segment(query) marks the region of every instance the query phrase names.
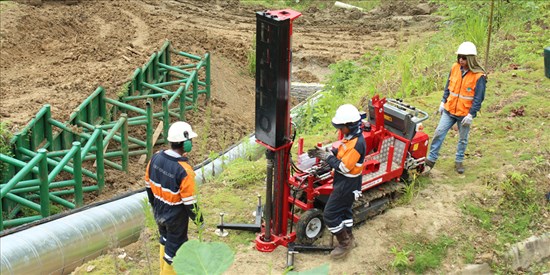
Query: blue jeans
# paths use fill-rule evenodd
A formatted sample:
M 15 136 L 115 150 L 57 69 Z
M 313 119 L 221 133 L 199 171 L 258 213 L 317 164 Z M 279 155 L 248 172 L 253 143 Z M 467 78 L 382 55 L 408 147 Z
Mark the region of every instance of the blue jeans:
M 463 162 L 464 158 L 465 151 L 468 143 L 468 138 L 471 124 L 470 126 L 464 126 L 460 123 L 464 117 L 459 117 L 451 115 L 446 111 L 443 111 L 441 118 L 437 127 L 435 131 L 433 139 L 430 148 L 428 159 L 429 160 L 435 163 L 438 159 L 439 151 L 448 132 L 455 123 L 457 124 L 459 131 L 459 138 L 455 160 L 457 162 Z

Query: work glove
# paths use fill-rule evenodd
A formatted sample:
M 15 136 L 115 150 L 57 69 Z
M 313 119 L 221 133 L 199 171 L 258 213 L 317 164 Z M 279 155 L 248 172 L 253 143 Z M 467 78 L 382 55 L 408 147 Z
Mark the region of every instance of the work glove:
M 439 115 L 443 115 L 442 114 L 445 109 L 444 107 L 445 103 L 441 102 L 437 112 Z
M 355 201 L 358 201 L 361 196 L 362 198 L 362 192 L 359 190 L 355 190 L 354 192 L 353 190 L 354 196 Z
M 325 149 L 316 146 L 312 149 L 308 150 L 308 156 L 312 158 L 314 157 L 324 161 L 325 160 L 332 154 Z
M 462 127 L 463 126 L 467 126 L 468 127 L 472 124 L 473 120 L 473 116 L 470 114 L 469 114 L 463 118 L 461 122 Z

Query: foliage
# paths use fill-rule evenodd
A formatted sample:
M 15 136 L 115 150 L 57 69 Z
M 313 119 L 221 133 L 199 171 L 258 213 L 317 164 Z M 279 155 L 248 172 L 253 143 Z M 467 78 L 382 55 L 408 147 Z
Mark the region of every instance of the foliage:
M 189 240 L 181 246 L 173 260 L 173 267 L 178 274 L 221 274 L 229 268 L 233 262 L 234 258 L 234 253 L 225 243 L 217 242 L 206 243 L 195 240 Z
M 233 188 L 245 188 L 258 182 L 262 182 L 265 177 L 265 163 L 262 161 L 256 161 L 252 162 L 240 158 L 233 161 L 223 172 L 218 179 L 219 182 L 221 182 L 227 186 Z
M 418 236 L 410 236 L 408 241 L 405 242 L 403 250 L 399 251 L 395 248 L 395 253 L 391 252 L 397 257 L 394 261 L 396 264 L 399 263 L 396 267 L 400 270 L 408 269 L 413 271 L 418 274 L 424 273 L 428 270 L 438 267 L 446 256 L 448 249 L 456 244 L 456 241 L 446 235 L 442 235 L 432 241 L 423 239 Z M 408 255 L 407 265 L 405 265 L 405 259 L 402 258 Z
M 252 48 L 248 51 L 247 56 L 247 64 L 248 72 L 251 76 L 255 76 L 256 70 L 256 39 L 255 36 L 252 42 Z
M 478 203 L 464 203 L 463 208 L 464 212 L 468 215 L 474 217 L 482 229 L 496 236 L 496 245 L 498 249 L 504 249 L 506 244 L 517 242 L 531 235 L 547 219 L 543 216 L 550 211 L 550 206 L 539 203 L 547 190 L 537 182 L 524 173 L 512 172 L 503 181 L 497 182 L 489 182 L 488 187 L 494 191 L 493 195 L 477 196 L 473 199 Z
M 409 254 L 412 252 L 410 251 L 399 250 L 395 247 L 392 247 L 390 252 L 394 255 L 394 259 L 391 264 L 392 267 L 396 268 L 401 271 L 404 271 L 409 264 Z
M 12 134 L 9 129 L 9 122 L 5 121 L 1 121 L 3 122 L 0 122 L 0 154 L 3 154 L 8 156 L 12 156 L 11 146 L 10 145 L 10 141 L 12 137 Z M 3 162 L 0 162 L 0 182 L 4 184 L 4 180 L 8 181 L 10 179 L 5 179 L 5 178 L 8 173 L 8 164 Z

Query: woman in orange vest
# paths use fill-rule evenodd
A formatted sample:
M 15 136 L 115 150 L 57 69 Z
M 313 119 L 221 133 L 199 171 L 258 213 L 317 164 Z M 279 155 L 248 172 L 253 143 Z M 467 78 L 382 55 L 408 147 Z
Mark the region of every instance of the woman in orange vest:
M 438 112 L 442 116 L 434 134 L 426 164 L 428 172 L 434 166 L 438 158 L 439 151 L 448 132 L 454 124 L 457 124 L 459 131 L 459 138 L 455 160 L 455 169 L 460 174 L 464 173 L 465 169 L 463 165 L 464 156 L 468 141 L 468 136 L 473 120 L 480 109 L 485 96 L 486 80 L 486 73 L 477 60 L 477 50 L 475 45 L 471 42 L 464 42 L 459 47 L 457 51 L 457 62 L 452 66 L 446 86 L 443 95 Z

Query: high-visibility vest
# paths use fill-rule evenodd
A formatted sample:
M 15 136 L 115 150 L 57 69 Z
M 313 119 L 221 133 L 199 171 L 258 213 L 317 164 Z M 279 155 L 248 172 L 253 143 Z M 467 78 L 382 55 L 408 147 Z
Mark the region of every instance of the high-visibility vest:
M 462 78 L 462 73 L 460 69 L 460 64 L 456 63 L 452 66 L 451 73 L 450 72 L 448 89 L 450 93 L 445 104 L 445 109 L 454 116 L 467 116 L 472 105 L 475 93 L 475 89 L 478 79 L 484 75 L 483 73 L 475 73 L 469 70 Z

